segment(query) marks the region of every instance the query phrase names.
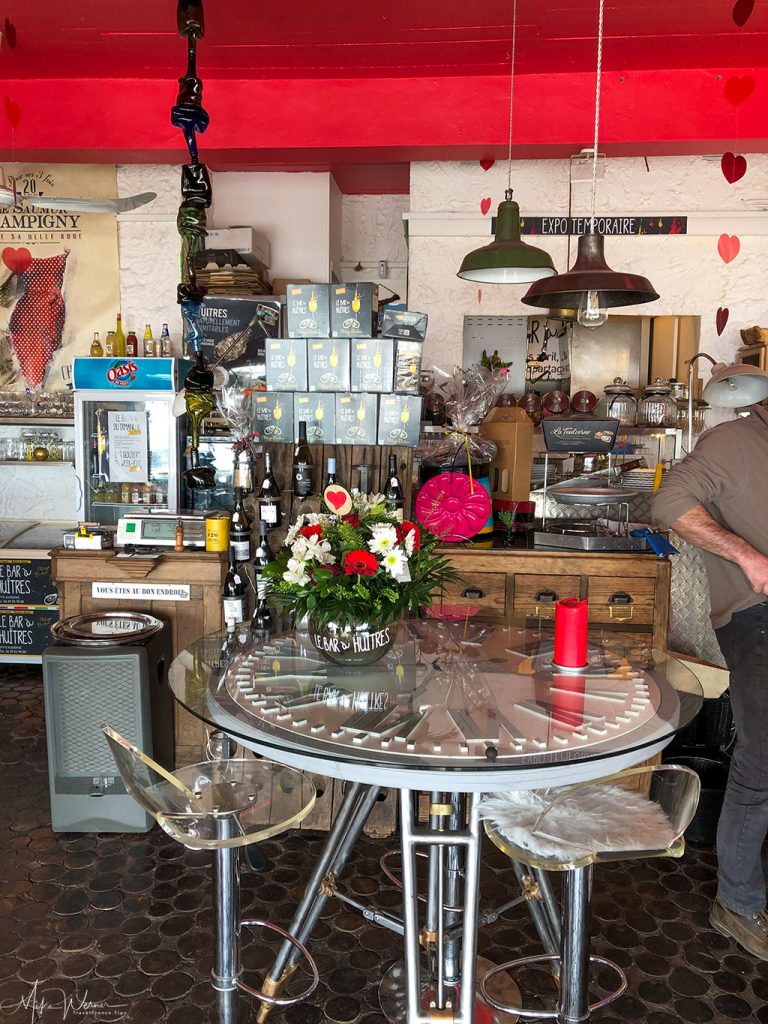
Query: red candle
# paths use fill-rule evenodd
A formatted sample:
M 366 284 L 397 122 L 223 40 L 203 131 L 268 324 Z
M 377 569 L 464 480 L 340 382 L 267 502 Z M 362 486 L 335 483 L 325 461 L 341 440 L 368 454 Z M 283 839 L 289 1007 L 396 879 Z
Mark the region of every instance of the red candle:
M 584 728 L 583 716 L 585 701 L 586 679 L 582 676 L 576 675 L 554 674 L 551 693 L 552 705 L 551 717 L 554 726 L 561 731 L 574 731 Z
M 557 602 L 555 609 L 554 648 L 554 661 L 556 665 L 569 668 L 583 668 L 587 662 L 588 601 L 576 598 L 569 598 Z

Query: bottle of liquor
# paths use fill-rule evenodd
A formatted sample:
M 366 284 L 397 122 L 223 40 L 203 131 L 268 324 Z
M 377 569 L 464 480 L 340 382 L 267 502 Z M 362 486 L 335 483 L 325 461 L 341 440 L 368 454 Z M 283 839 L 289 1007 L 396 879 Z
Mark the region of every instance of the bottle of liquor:
M 222 598 L 223 604 L 223 612 L 225 623 L 233 622 L 238 623 L 244 621 L 246 614 L 246 588 L 242 577 L 237 567 L 233 547 L 230 543 L 229 553 L 228 568 L 224 581 Z
M 331 485 L 338 483 L 336 472 L 336 459 L 333 457 L 328 457 L 327 462 L 327 471 L 324 489 Z
M 254 556 L 253 565 L 254 578 L 256 591 L 256 604 L 252 624 L 256 628 L 258 616 L 264 617 L 265 613 L 271 618 L 266 602 L 268 590 L 267 582 L 264 576 L 264 570 L 269 563 L 273 561 L 273 555 L 269 546 L 267 535 L 268 526 L 263 520 L 259 524 L 259 542 Z
M 384 493 L 385 499 L 385 505 L 388 510 L 394 512 L 399 520 L 402 521 L 404 516 L 404 493 L 402 485 L 397 474 L 397 464 L 395 455 L 390 454 L 389 458 L 388 473 L 388 477 Z
M 115 356 L 120 357 L 126 357 L 126 339 L 123 331 L 121 314 L 118 312 L 116 320 L 116 328 L 114 340 Z
M 155 345 L 150 324 L 146 324 L 143 339 L 143 356 L 146 358 L 150 358 L 155 356 Z
M 104 345 L 104 353 L 106 357 L 113 357 L 116 355 L 115 346 L 115 332 L 110 330 L 107 334 Z
M 134 358 L 138 357 L 138 340 L 135 332 L 132 330 L 128 332 L 125 343 L 126 349 L 126 356 L 130 358 Z
M 171 345 L 171 341 L 167 323 L 163 323 L 159 344 L 160 350 L 158 353 L 156 345 L 155 354 L 165 358 L 171 358 L 172 354 Z
M 280 508 L 281 488 L 273 474 L 271 454 L 267 452 L 264 456 L 264 465 L 265 469 L 264 476 L 259 489 L 259 521 L 265 523 L 270 527 L 278 526 L 280 515 Z
M 102 357 L 104 354 L 104 350 L 100 340 L 99 332 L 94 332 L 93 340 L 90 347 L 90 357 Z
M 238 488 L 235 492 L 235 504 L 230 523 L 230 549 L 236 563 L 249 561 L 251 556 L 251 522 L 243 503 L 243 491 Z
M 293 468 L 293 490 L 296 497 L 309 497 L 314 491 L 314 467 L 310 448 L 307 440 L 306 421 L 299 421 L 299 439 L 294 451 Z

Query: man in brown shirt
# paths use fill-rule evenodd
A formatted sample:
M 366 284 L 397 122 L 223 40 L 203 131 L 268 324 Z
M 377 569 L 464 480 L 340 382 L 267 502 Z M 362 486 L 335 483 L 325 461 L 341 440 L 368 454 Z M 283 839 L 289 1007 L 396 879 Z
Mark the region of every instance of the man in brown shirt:
M 762 851 L 768 828 L 768 409 L 754 406 L 747 417 L 724 423 L 703 434 L 693 452 L 671 470 L 651 506 L 655 519 L 701 550 L 709 581 L 712 623 L 730 674 L 731 703 L 737 735 L 717 837 L 718 893 L 709 918 L 714 927 L 763 960 L 768 960 L 768 914 L 766 910 L 766 881 L 762 864 Z

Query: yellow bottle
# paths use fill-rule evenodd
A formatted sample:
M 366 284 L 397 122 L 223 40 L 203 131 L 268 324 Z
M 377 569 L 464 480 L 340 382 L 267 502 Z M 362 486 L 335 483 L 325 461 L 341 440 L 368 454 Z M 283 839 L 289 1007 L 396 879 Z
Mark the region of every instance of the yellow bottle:
M 143 339 L 143 357 L 153 357 L 157 354 L 150 324 L 146 324 Z
M 90 347 L 90 357 L 102 357 L 104 354 L 104 350 L 100 340 L 99 332 L 94 332 L 93 340 Z
M 115 331 L 108 331 L 104 346 L 105 352 L 105 356 L 110 358 L 116 356 L 115 345 Z
M 121 314 L 118 312 L 116 320 L 116 328 L 114 342 L 115 351 L 114 354 L 118 357 L 126 357 L 126 339 L 123 331 Z

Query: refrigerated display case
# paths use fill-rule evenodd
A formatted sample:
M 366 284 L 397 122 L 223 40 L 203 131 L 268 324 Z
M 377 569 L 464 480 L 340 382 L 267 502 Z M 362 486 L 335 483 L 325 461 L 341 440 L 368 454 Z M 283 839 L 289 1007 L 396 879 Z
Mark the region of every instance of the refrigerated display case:
M 186 430 L 186 416 L 174 416 L 173 403 L 191 363 L 185 360 L 153 358 L 85 358 L 74 360 L 75 430 L 75 466 L 78 485 L 78 519 L 110 525 L 115 525 L 121 515 L 129 510 L 155 508 L 175 513 L 180 507 L 180 472 L 182 445 Z

